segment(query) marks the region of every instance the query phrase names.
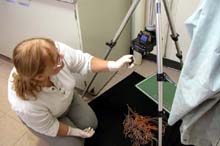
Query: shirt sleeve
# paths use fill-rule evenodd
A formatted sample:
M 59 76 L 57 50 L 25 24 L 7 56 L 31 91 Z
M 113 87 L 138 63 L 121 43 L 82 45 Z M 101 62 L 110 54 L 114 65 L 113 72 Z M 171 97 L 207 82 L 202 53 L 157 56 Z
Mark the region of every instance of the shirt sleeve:
M 30 128 L 39 133 L 49 136 L 53 137 L 57 136 L 57 135 L 59 128 L 59 123 L 58 119 L 53 117 L 50 113 L 49 111 L 38 111 L 36 112 L 32 112 L 31 114 L 27 113 L 18 112 L 17 114 L 26 125 Z
M 91 60 L 93 56 L 88 53 L 85 53 L 80 50 L 74 49 L 68 46 L 67 45 L 60 42 L 56 42 L 56 45 L 60 53 L 64 55 L 64 62 L 66 66 L 67 64 L 68 69 L 73 73 L 79 73 L 83 75 L 88 74 L 86 73 L 91 72 Z

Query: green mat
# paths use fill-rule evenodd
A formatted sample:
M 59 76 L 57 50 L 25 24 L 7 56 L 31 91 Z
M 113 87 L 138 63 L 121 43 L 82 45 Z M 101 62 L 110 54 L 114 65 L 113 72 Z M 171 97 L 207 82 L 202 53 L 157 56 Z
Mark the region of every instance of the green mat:
M 135 85 L 136 87 L 146 95 L 151 98 L 154 102 L 158 103 L 158 84 L 156 74 L 153 74 L 153 75 L 147 78 Z M 163 108 L 168 112 L 170 112 L 176 88 L 176 87 L 175 83 L 170 82 L 166 81 L 168 82 L 163 82 Z

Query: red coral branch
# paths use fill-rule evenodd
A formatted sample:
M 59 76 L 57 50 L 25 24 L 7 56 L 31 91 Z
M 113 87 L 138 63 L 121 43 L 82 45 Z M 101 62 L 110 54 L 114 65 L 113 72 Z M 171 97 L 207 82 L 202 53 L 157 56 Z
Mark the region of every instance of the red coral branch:
M 157 118 L 153 118 L 146 116 L 139 115 L 139 114 L 135 112 L 128 106 L 128 116 L 127 114 L 123 123 L 124 127 L 124 131 L 125 137 L 129 137 L 133 143 L 132 146 L 137 146 L 144 145 L 150 142 L 155 141 L 157 142 L 157 139 L 155 135 L 154 134 L 158 129 L 157 122 Z M 163 132 L 165 131 L 165 128 L 164 127 Z M 162 126 L 165 127 L 164 125 Z

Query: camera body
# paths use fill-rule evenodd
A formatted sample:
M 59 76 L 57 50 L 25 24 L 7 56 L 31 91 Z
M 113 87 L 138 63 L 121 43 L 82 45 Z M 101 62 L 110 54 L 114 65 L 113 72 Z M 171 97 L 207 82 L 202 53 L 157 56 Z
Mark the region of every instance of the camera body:
M 132 50 L 137 52 L 141 54 L 142 56 L 145 55 L 149 54 L 153 49 L 156 44 L 156 35 L 155 31 L 151 31 L 145 30 L 144 31 L 140 31 L 136 38 L 133 40 L 132 40 L 131 44 L 131 48 Z

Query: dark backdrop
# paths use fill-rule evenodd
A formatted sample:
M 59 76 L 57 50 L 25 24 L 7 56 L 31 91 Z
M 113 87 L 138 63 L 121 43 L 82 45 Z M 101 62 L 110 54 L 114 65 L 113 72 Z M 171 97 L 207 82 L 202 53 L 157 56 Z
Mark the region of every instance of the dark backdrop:
M 128 112 L 127 105 L 128 105 L 136 112 L 141 115 L 146 116 L 156 117 L 158 112 L 158 108 L 157 104 L 137 89 L 134 85 L 145 79 L 144 77 L 133 71 L 133 73 L 117 84 L 97 98 L 89 103 L 92 108 L 95 112 L 97 116 L 98 120 L 98 127 L 94 136 L 90 139 L 86 139 L 85 146 L 131 146 L 132 144 L 129 138 L 125 138 L 123 131 L 123 122 Z M 171 127 L 169 125 L 166 129 L 165 135 L 163 137 L 163 146 L 185 146 L 180 143 L 180 136 L 179 129 L 180 121 Z M 166 112 L 164 120 L 167 121 L 169 114 Z M 146 144 L 150 146 L 152 144 Z M 156 145 L 155 143 L 152 145 Z

